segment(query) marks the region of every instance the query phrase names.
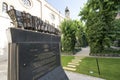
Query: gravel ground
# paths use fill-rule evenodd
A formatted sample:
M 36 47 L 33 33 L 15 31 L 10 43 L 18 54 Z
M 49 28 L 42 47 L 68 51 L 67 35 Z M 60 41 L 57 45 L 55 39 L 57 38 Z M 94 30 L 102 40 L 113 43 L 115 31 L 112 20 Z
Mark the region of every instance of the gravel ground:
M 106 80 L 104 79 L 99 78 L 86 75 L 76 73 L 68 71 L 65 71 L 65 72 L 67 75 L 69 79 L 70 80 Z

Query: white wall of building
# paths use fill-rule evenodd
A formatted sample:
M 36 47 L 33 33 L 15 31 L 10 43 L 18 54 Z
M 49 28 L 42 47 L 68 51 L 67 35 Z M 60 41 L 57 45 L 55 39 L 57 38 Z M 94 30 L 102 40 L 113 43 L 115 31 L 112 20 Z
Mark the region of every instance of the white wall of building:
M 24 0 L 0 0 L 0 60 L 2 56 L 3 57 L 7 58 L 6 55 L 8 55 L 7 46 L 8 48 L 8 43 L 6 33 L 6 29 L 10 28 L 8 27 L 13 27 L 15 26 L 10 23 L 12 22 L 7 13 L 3 12 L 2 11 L 2 6 L 3 2 L 7 3 L 8 7 L 8 11 L 10 8 L 10 6 L 13 6 L 16 10 L 23 11 L 30 13 L 32 15 L 36 16 L 40 18 L 44 21 L 48 21 L 50 25 L 51 24 L 54 24 L 57 29 L 60 23 L 64 18 L 64 16 L 63 15 L 58 12 L 60 11 L 58 11 L 44 0 L 28 0 L 31 1 L 31 6 L 29 7 L 25 6 L 22 1 Z M 53 20 L 53 16 L 54 14 L 54 18 Z
M 45 1 L 43 1 L 43 2 L 42 6 L 43 4 L 42 11 L 43 9 L 42 18 L 45 22 L 46 20 L 50 23 L 48 24 L 54 24 L 57 29 L 59 25 L 62 20 L 64 20 L 64 16 L 58 11 L 53 7 Z M 53 18 L 54 15 L 54 20 Z

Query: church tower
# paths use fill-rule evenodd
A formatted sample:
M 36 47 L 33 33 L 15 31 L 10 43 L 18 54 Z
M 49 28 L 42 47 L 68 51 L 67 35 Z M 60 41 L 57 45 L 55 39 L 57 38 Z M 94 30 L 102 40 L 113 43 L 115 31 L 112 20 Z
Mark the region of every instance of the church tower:
M 68 19 L 70 19 L 70 12 L 67 6 L 65 9 L 65 17 Z

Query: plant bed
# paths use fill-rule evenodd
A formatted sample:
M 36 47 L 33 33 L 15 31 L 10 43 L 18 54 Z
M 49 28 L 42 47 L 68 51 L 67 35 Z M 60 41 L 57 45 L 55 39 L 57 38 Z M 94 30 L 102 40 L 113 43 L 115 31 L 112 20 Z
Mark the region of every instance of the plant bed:
M 120 57 L 120 50 L 118 49 L 111 48 L 107 48 L 100 53 L 90 53 L 90 56 L 97 56 L 110 57 Z
M 90 54 L 90 56 L 95 56 L 108 57 L 120 57 L 120 54 L 114 54 L 116 53 L 110 54 L 112 53 L 108 54 L 104 54 L 100 53 L 102 54 L 98 53 L 96 54 Z

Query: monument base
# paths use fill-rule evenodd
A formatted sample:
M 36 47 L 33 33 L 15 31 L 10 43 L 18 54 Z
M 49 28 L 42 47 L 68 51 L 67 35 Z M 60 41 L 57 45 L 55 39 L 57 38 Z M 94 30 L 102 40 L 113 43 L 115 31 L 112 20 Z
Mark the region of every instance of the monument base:
M 61 66 L 60 55 L 60 37 L 59 35 L 55 35 L 51 34 L 37 32 L 26 30 L 19 29 L 13 28 L 9 28 L 11 29 L 8 29 L 9 46 L 8 69 L 8 80 L 69 80 Z

